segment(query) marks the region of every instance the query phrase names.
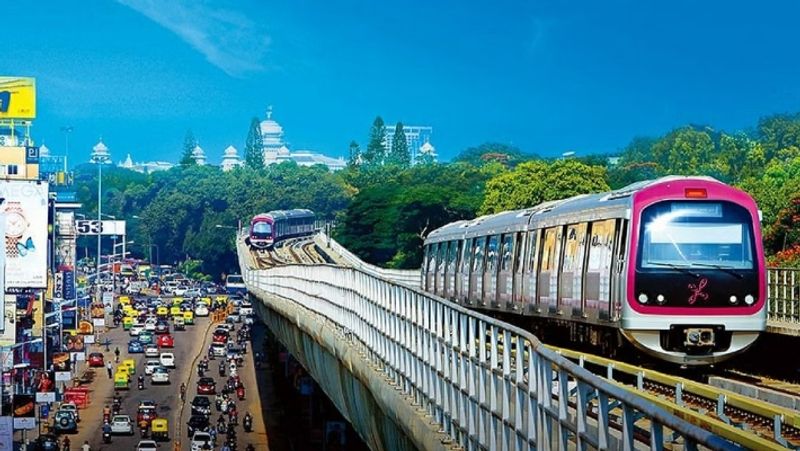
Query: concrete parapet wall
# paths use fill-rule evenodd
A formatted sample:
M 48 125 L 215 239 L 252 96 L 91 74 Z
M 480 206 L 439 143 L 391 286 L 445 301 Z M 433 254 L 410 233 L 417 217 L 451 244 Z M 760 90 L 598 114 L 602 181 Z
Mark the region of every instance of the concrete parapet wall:
M 267 294 L 260 290 L 251 288 L 250 294 L 257 298 L 256 306 L 260 317 L 277 338 L 305 368 L 372 450 L 401 451 L 418 449 L 433 450 L 451 449 L 448 438 L 419 406 L 414 406 L 412 399 L 403 395 L 381 371 L 369 364 L 359 351 L 358 343 L 344 337 L 341 331 L 323 317 L 289 300 Z

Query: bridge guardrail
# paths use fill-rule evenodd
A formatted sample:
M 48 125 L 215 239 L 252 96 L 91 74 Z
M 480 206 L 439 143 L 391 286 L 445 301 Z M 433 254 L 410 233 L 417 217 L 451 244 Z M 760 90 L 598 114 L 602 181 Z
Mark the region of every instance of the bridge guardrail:
M 287 265 L 264 270 L 244 269 L 246 283 L 269 294 L 291 300 L 327 318 L 342 331 L 343 335 L 364 347 L 366 357 L 390 377 L 395 385 L 427 411 L 457 444 L 468 450 L 587 449 L 633 449 L 643 444 L 657 450 L 680 441 L 685 449 L 742 449 L 738 446 L 673 415 L 632 393 L 608 382 L 542 345 L 532 334 L 405 285 L 379 278 L 362 269 L 321 265 Z
M 421 274 L 420 270 L 402 270 L 382 268 L 365 262 L 357 256 L 341 245 L 332 238 L 321 232 L 318 235 L 320 240 L 345 259 L 350 266 L 354 267 L 374 276 L 413 287 L 420 287 L 421 278 Z
M 800 269 L 794 268 L 768 268 L 767 276 L 768 298 L 768 304 L 767 311 L 769 320 L 793 323 L 800 323 Z

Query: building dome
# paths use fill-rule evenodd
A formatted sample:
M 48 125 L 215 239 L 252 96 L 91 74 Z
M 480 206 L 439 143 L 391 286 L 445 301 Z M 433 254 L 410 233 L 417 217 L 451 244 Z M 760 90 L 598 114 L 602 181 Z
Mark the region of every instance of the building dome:
M 102 140 L 101 137 L 99 141 L 92 149 L 91 160 L 94 163 L 105 163 L 110 161 L 110 155 L 109 150 Z
M 230 145 L 224 151 L 224 156 L 238 156 L 238 152 L 236 148 L 234 146 Z
M 39 149 L 39 153 L 40 157 L 49 157 L 50 155 L 50 151 L 48 147 L 43 143 L 40 147 Z
M 271 106 L 267 108 L 266 119 L 260 123 L 260 129 L 265 150 L 273 149 L 276 150 L 280 148 L 283 144 L 283 130 L 281 125 L 275 121 L 271 119 L 272 113 L 272 108 Z
M 431 142 L 426 141 L 419 149 L 420 153 L 426 153 L 435 154 L 435 148 L 434 146 L 429 143 Z
M 206 161 L 206 158 L 204 150 L 197 144 L 192 152 L 192 157 L 195 161 L 197 165 L 205 165 Z

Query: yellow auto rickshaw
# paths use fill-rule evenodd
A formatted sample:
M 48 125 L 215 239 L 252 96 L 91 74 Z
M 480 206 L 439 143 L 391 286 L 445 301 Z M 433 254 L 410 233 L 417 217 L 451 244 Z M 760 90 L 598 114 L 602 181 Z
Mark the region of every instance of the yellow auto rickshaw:
M 193 325 L 194 323 L 194 313 L 191 311 L 185 311 L 187 312 L 183 312 L 184 324 L 189 325 Z
M 126 370 L 127 368 L 120 367 L 114 376 L 114 389 L 129 389 L 129 376 Z
M 128 373 L 132 376 L 136 373 L 136 363 L 135 359 L 131 358 L 127 358 L 129 359 L 124 359 L 120 365 L 120 368 L 124 367 L 126 368 Z
M 125 316 L 122 321 L 123 329 L 126 331 L 130 330 L 130 329 L 133 324 L 134 320 L 134 318 L 130 316 Z
M 129 305 L 131 302 L 130 298 L 127 296 L 119 296 L 118 298 L 118 302 L 123 305 Z
M 178 297 L 176 297 L 172 299 L 172 305 L 173 307 L 177 306 L 179 307 L 182 302 L 182 298 Z
M 179 316 L 183 317 L 182 316 L 182 312 L 180 306 L 172 306 L 170 309 L 170 313 L 173 318 Z
M 158 317 L 165 318 L 168 316 L 169 312 L 168 308 L 164 306 L 161 306 L 157 308 L 156 313 Z
M 158 441 L 165 441 L 169 440 L 168 421 L 167 419 L 158 417 L 152 420 L 151 423 L 151 431 L 153 440 Z

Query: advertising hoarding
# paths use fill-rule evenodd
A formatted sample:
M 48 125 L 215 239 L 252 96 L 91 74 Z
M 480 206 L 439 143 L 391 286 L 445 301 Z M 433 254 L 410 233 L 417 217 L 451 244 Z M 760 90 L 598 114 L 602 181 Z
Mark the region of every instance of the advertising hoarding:
M 6 265 L 5 278 L 6 288 L 40 288 L 47 288 L 47 236 L 48 214 L 48 184 L 44 182 L 7 180 L 0 182 L 0 197 L 6 199 L 2 206 L 2 211 L 5 215 L 5 241 Z
M 34 119 L 36 115 L 36 98 L 35 79 L 28 77 L 12 77 L 4 76 L 0 78 L 0 119 Z

